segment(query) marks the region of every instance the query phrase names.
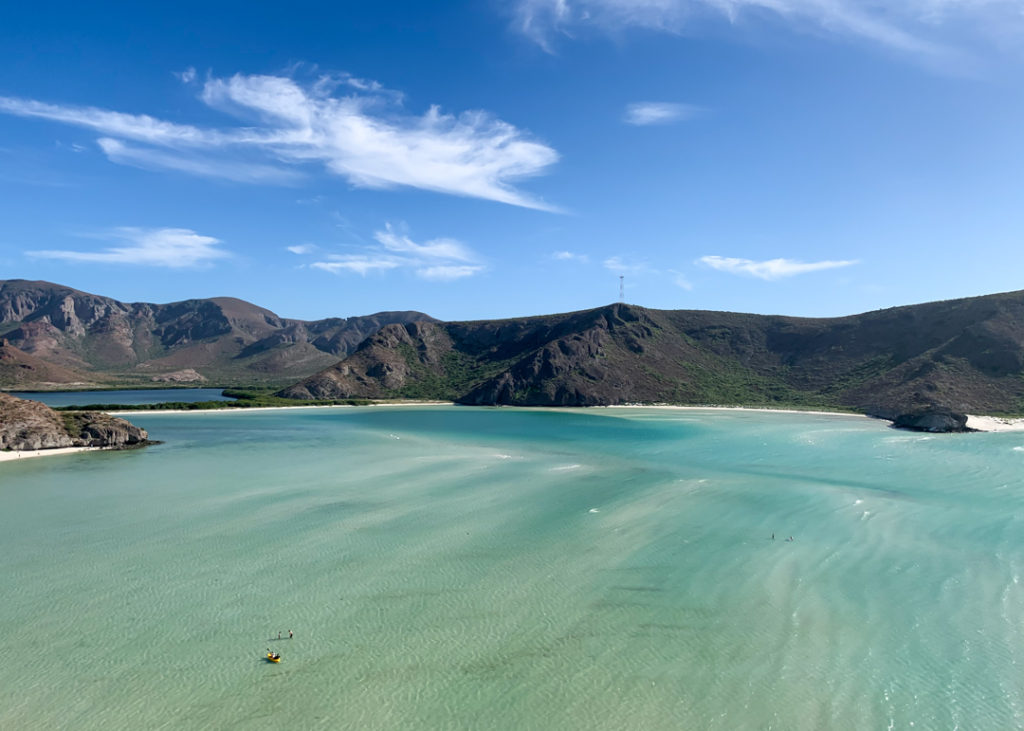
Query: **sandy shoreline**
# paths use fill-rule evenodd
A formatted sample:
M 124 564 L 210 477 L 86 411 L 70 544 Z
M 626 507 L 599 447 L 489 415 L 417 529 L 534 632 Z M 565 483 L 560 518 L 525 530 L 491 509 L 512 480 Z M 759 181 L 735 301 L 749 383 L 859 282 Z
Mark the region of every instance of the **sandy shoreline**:
M 39 457 L 56 456 L 89 451 L 101 451 L 107 448 L 103 447 L 69 447 L 65 448 L 59 448 L 32 450 L 22 450 L 0 451 L 0 462 Z
M 690 411 L 730 411 L 852 417 L 857 418 L 873 418 L 866 415 L 846 412 L 815 411 L 727 406 L 692 406 L 661 404 L 652 405 L 634 404 L 622 404 L 592 408 L 681 410 Z M 149 415 L 164 414 L 209 414 L 272 411 L 290 409 L 366 408 L 347 404 L 331 405 L 280 406 L 194 410 L 110 411 L 111 415 L 126 417 L 141 414 Z M 967 428 L 982 432 L 1007 432 L 1024 431 L 1024 418 L 1009 418 L 975 415 L 968 415 Z M 104 447 L 70 447 L 53 449 L 0 451 L 0 462 L 37 457 L 57 456 L 88 451 L 103 451 Z M 397 406 L 401 407 L 455 405 L 452 401 L 424 401 L 372 404 L 367 406 Z
M 814 410 L 780 409 L 761 407 L 719 406 L 710 405 L 700 406 L 661 404 L 648 405 L 642 404 L 623 404 L 619 405 L 611 405 L 602 408 L 632 408 L 678 410 L 735 411 L 762 413 L 802 414 L 811 415 L 838 416 L 861 418 L 873 418 L 866 415 L 852 412 L 841 412 Z
M 866 415 L 848 412 L 810 411 L 801 410 L 721 406 L 643 405 L 615 405 L 607 408 L 641 408 L 695 410 L 725 410 L 798 414 L 805 414 L 873 418 Z M 979 415 L 967 415 L 967 428 L 981 432 L 1005 432 L 1024 431 L 1024 418 L 1010 418 Z
M 1024 418 L 1009 418 L 974 415 L 968 415 L 967 427 L 978 431 L 989 432 L 1005 432 L 1024 431 Z
M 419 406 L 452 406 L 457 404 L 450 401 L 411 401 L 407 402 L 367 404 L 365 407 L 345 404 L 329 405 L 277 406 L 262 407 L 195 410 L 113 411 L 107 412 L 113 415 L 127 417 L 137 414 L 230 413 L 266 411 L 286 409 L 311 409 L 360 408 L 382 406 L 412 407 Z M 868 419 L 873 417 L 852 412 L 790 409 L 779 409 L 759 407 L 724 406 L 704 405 L 700 406 L 661 404 L 618 404 L 606 406 L 586 407 L 581 408 L 682 410 L 701 411 L 730 411 L 852 417 Z M 999 432 L 1024 431 L 1024 418 L 1009 418 L 978 415 L 968 415 L 967 428 L 981 432 Z M 582 407 L 541 407 L 574 409 Z M 501 407 L 505 408 L 534 408 L 532 407 Z

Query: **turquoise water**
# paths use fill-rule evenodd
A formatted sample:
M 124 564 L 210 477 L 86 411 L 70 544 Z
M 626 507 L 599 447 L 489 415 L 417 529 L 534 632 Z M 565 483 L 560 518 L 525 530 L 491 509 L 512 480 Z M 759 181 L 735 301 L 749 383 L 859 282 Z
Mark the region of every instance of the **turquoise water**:
M 0 463 L 3 530 L 0 615 L 8 657 L 0 668 L 0 728 L 698 729 L 1007 729 L 1024 727 L 1024 585 L 1024 434 L 917 435 L 862 418 L 744 412 L 622 409 L 572 411 L 422 407 L 370 407 L 131 416 L 164 444 L 138 451 L 83 454 Z M 283 653 L 279 666 L 260 659 L 267 646 Z
M 167 402 L 181 402 L 188 403 L 208 401 L 229 401 L 234 399 L 223 396 L 223 390 L 215 388 L 198 388 L 196 389 L 131 389 L 107 391 L 16 392 L 11 392 L 14 396 L 41 402 L 51 407 L 84 406 L 97 404 L 108 405 L 112 404 L 123 405 L 153 404 Z

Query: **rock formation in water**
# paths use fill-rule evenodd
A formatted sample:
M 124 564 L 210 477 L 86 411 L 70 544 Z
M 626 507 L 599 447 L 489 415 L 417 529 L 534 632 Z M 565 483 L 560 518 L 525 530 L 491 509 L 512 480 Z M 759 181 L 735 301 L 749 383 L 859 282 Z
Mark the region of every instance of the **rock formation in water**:
M 17 398 L 8 394 L 0 393 L 0 450 L 34 450 L 67 447 L 99 447 L 122 448 L 145 445 L 148 441 L 148 435 L 146 431 L 122 419 L 102 413 L 92 412 L 58 412 L 39 402 Z

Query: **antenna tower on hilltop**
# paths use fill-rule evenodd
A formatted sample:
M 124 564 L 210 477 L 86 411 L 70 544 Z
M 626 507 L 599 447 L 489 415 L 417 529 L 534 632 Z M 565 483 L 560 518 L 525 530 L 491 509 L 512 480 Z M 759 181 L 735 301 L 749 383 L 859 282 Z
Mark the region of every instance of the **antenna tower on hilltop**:
M 620 303 L 625 303 L 624 292 L 624 275 L 620 275 L 619 300 Z

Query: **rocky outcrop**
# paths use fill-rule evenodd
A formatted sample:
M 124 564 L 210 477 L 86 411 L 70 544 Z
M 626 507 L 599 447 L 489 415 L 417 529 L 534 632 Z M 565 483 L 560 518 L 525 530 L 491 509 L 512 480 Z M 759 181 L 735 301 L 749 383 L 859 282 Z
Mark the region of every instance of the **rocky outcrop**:
M 189 368 L 169 373 L 152 376 L 150 379 L 152 382 L 175 383 L 198 383 L 205 382 L 207 379 L 200 374 L 194 369 Z
M 948 409 L 940 408 L 928 408 L 913 412 L 900 414 L 893 419 L 893 426 L 897 428 L 934 433 L 964 432 L 972 431 L 966 427 L 967 415 L 955 413 Z
M 67 412 L 64 416 L 65 427 L 77 446 L 124 448 L 143 445 L 148 442 L 148 433 L 123 419 L 99 412 Z
M 124 420 L 107 414 L 94 412 L 57 412 L 41 403 L 0 393 L 0 450 L 34 450 L 77 446 L 91 447 L 125 448 L 148 444 L 148 432 Z

